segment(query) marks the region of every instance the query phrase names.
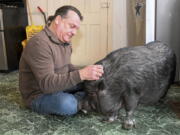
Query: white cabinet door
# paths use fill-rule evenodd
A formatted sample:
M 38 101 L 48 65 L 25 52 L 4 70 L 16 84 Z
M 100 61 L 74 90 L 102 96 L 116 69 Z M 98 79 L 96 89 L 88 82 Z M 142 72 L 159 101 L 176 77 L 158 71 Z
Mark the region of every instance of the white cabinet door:
M 45 13 L 47 17 L 49 13 L 48 12 L 48 0 L 26 0 L 27 4 L 28 19 L 29 25 L 45 25 L 44 17 L 40 11 L 39 11 L 37 7 L 39 6 L 42 10 L 43 8 L 43 10 Z

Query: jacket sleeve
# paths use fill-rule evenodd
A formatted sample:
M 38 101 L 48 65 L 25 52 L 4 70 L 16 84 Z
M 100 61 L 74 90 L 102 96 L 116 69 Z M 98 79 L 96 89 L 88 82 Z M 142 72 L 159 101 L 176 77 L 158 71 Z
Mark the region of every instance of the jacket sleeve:
M 80 82 L 81 82 L 80 76 L 78 70 L 73 70 L 69 72 L 65 73 L 61 73 L 59 74 L 55 73 L 54 68 L 54 64 L 52 51 L 45 41 L 36 40 L 36 41 L 29 43 L 29 45 L 27 45 L 24 51 L 25 51 L 24 54 L 25 52 L 24 58 L 26 62 L 29 66 L 32 71 L 34 76 L 35 76 L 37 83 L 38 81 L 39 86 L 43 93 L 50 93 L 69 88 L 75 85 Z
M 69 64 L 69 67 L 70 71 L 73 71 L 81 69 L 81 68 L 72 64 Z

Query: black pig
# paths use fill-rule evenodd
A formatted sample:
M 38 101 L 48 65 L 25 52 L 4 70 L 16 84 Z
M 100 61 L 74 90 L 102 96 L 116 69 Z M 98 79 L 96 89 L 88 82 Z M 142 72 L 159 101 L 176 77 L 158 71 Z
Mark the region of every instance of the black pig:
M 170 86 L 173 82 L 175 74 L 176 58 L 174 52 L 167 46 L 161 42 L 155 41 L 142 46 L 122 48 L 112 52 L 103 59 L 96 63 L 103 65 L 104 69 L 104 73 L 101 79 L 96 81 L 86 81 L 84 84 L 84 88 L 88 95 L 80 102 L 80 109 L 84 111 L 89 111 L 91 110 L 99 112 L 105 115 L 108 121 L 113 121 L 117 118 L 119 110 L 124 107 L 126 111 L 126 117 L 124 121 L 122 126 L 126 129 L 130 129 L 135 126 L 135 122 L 133 118 L 133 113 L 135 109 L 139 103 L 146 104 L 152 104 L 156 103 L 165 96 Z

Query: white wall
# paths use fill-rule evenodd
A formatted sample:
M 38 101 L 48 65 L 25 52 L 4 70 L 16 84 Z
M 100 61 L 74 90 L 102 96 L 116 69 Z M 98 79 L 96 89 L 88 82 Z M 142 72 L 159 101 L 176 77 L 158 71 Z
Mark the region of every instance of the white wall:
M 151 42 L 149 41 L 154 41 L 155 39 L 155 0 L 146 0 L 146 43 Z

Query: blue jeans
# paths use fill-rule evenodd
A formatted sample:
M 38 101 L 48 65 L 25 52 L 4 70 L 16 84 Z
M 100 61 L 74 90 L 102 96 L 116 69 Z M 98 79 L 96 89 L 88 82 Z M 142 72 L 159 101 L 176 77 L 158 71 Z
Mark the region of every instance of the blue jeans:
M 50 94 L 45 94 L 32 101 L 31 108 L 32 110 L 41 114 L 48 114 L 65 115 L 72 115 L 77 113 L 78 111 L 78 100 L 82 99 L 84 97 L 85 93 L 86 92 L 76 92 L 77 90 L 77 86 L 74 88 Z

